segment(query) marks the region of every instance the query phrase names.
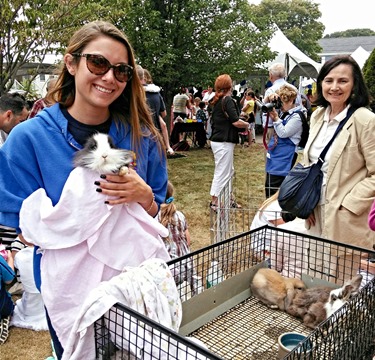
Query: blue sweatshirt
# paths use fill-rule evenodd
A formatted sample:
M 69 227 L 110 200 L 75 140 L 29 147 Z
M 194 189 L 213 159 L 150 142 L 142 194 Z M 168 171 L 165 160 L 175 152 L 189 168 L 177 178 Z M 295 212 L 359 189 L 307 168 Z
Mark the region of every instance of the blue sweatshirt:
M 23 200 L 39 188 L 44 188 L 54 205 L 58 202 L 65 182 L 73 168 L 73 156 L 76 151 L 82 148 L 67 130 L 68 123 L 58 104 L 48 108 L 46 108 L 35 117 L 20 124 L 15 127 L 0 150 L 0 224 L 18 228 L 19 224 L 19 213 Z M 155 195 L 155 199 L 159 204 L 164 201 L 167 187 L 167 169 L 165 157 L 160 155 L 156 142 L 150 137 L 142 137 L 141 150 L 137 155 L 137 172 L 151 187 Z M 113 121 L 109 133 L 114 140 L 115 145 L 120 148 L 133 150 L 131 144 L 131 132 L 129 126 Z
M 44 188 L 54 206 L 58 201 L 65 183 L 73 167 L 72 161 L 74 153 L 82 148 L 68 131 L 68 122 L 61 111 L 58 103 L 50 108 L 46 108 L 35 117 L 20 124 L 15 127 L 0 150 L 0 224 L 16 228 L 22 232 L 19 228 L 19 213 L 23 200 L 39 188 Z M 141 142 L 141 150 L 136 153 L 137 172 L 153 190 L 156 202 L 160 204 L 164 201 L 167 187 L 167 171 L 166 158 L 159 152 L 157 144 L 151 136 L 144 136 Z M 131 141 L 131 130 L 129 126 L 113 121 L 109 133 L 117 147 L 132 150 Z

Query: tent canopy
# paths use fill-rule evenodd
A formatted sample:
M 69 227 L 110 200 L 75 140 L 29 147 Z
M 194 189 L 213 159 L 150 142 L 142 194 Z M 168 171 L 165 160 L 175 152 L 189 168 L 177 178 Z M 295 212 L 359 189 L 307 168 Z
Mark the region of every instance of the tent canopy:
M 370 55 L 371 54 L 367 51 L 361 46 L 359 46 L 351 55 L 358 64 L 360 67 L 362 69 L 366 61 Z
M 266 68 L 275 63 L 284 63 L 288 76 L 295 77 L 301 76 L 311 78 L 316 78 L 322 65 L 316 62 L 306 55 L 293 44 L 290 41 L 283 33 L 278 27 L 275 33 L 269 44 L 271 50 L 278 53 L 275 59 L 265 64 Z

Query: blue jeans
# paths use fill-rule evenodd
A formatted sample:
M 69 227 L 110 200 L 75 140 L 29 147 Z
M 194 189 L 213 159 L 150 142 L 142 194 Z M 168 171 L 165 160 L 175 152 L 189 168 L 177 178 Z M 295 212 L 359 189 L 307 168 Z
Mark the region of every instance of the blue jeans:
M 52 325 L 48 314 L 47 309 L 46 310 L 46 314 L 47 322 L 50 334 L 53 344 L 56 356 L 58 360 L 60 360 L 62 357 L 64 350 L 62 346 Z
M 0 317 L 1 319 L 5 318 L 9 316 L 13 313 L 14 305 L 12 299 L 9 294 L 6 290 L 4 285 L 3 283 L 0 292 Z

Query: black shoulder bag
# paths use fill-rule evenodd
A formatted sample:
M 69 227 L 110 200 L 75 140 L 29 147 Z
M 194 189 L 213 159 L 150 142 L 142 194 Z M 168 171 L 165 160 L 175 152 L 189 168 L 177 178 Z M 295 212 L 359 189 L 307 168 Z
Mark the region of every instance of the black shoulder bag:
M 325 147 L 321 153 L 316 164 L 306 167 L 299 163 L 292 169 L 290 171 L 282 183 L 279 190 L 278 201 L 282 210 L 287 211 L 299 218 L 307 219 L 316 207 L 320 199 L 323 176 L 321 169 L 323 163 L 326 155 L 335 138 L 353 113 L 354 113 L 355 109 L 350 107 L 345 118 L 341 121 L 329 143 Z

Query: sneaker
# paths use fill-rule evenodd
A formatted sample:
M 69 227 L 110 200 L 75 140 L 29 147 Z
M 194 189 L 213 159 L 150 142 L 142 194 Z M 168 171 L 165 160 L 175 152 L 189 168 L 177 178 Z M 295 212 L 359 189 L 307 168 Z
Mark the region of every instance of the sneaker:
M 10 316 L 7 317 L 0 320 L 0 345 L 4 344 L 7 339 L 9 335 L 9 326 Z

